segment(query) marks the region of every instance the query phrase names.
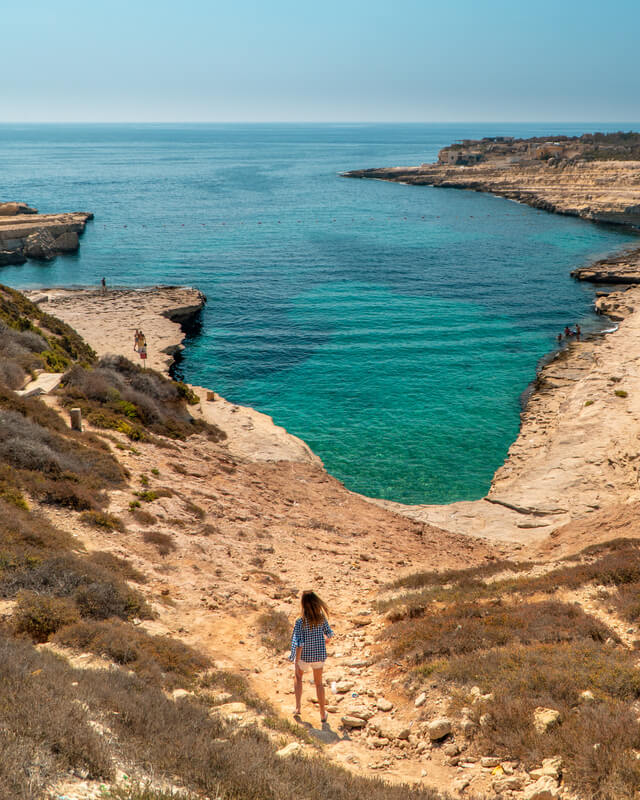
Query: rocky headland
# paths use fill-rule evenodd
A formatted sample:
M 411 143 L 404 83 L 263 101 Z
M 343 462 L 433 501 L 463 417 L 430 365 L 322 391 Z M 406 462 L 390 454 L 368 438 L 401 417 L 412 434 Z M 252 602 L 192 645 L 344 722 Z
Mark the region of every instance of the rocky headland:
M 409 184 L 465 189 L 496 194 L 540 209 L 605 223 L 632 225 L 640 225 L 640 149 L 636 146 L 619 145 L 605 136 L 605 143 L 597 146 L 580 138 L 514 140 L 506 137 L 466 141 L 452 145 L 440 151 L 437 163 L 403 167 L 389 167 L 355 170 L 344 173 L 344 177 L 376 179 Z M 633 135 L 640 142 L 640 134 Z
M 39 214 L 37 210 L 23 203 L 13 202 L 0 203 L 0 266 L 25 263 L 29 259 L 48 261 L 63 253 L 76 252 L 79 247 L 79 237 L 84 231 L 87 221 L 93 219 L 93 213 L 81 212 L 46 214 Z

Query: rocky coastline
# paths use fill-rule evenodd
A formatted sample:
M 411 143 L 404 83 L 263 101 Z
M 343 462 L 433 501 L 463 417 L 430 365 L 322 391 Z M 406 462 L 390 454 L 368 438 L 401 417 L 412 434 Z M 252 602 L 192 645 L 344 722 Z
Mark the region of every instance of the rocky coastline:
M 640 225 L 640 133 L 629 136 L 615 134 L 607 135 L 598 134 L 581 137 L 561 137 L 557 140 L 548 141 L 539 137 L 527 140 L 516 140 L 509 137 L 496 137 L 479 140 L 465 140 L 442 149 L 435 164 L 353 170 L 343 173 L 343 177 L 375 179 L 408 184 L 464 189 L 495 194 L 544 210 L 604 223 L 636 226 Z
M 95 216 L 89 212 L 81 212 L 46 214 L 39 214 L 37 210 L 23 203 L 15 202 L 0 203 L 0 266 L 19 265 L 30 259 L 42 261 L 50 261 L 58 255 L 77 251 L 79 247 L 79 236 L 84 232 L 87 222 Z
M 136 360 L 137 355 L 133 348 L 133 336 L 136 328 L 143 330 L 147 339 L 148 349 L 147 366 L 166 372 L 173 363 L 175 355 L 184 348 L 185 328 L 197 318 L 206 303 L 206 296 L 196 288 L 176 286 L 159 286 L 140 289 L 71 289 L 55 288 L 25 291 L 26 296 L 45 310 L 72 326 L 91 345 L 98 355 L 117 353 Z

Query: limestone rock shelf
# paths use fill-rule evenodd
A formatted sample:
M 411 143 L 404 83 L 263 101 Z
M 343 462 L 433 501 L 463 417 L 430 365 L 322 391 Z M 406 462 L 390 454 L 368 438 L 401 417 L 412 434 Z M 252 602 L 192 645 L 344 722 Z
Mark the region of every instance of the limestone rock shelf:
M 75 252 L 79 246 L 79 237 L 84 231 L 87 221 L 93 219 L 93 213 L 77 212 L 53 214 L 39 214 L 37 210 L 22 203 L 9 202 L 0 204 L 0 266 L 25 263 L 29 259 L 48 261 L 63 253 Z
M 640 225 L 640 162 L 581 162 L 562 165 L 549 165 L 543 162 L 523 164 L 495 164 L 490 162 L 471 166 L 451 166 L 439 164 L 425 164 L 416 166 L 357 170 L 344 173 L 344 177 L 376 179 L 409 184 L 465 189 L 490 193 L 509 198 L 540 209 L 595 221 L 615 224 Z
M 173 363 L 175 354 L 184 348 L 185 331 L 181 327 L 192 321 L 204 306 L 206 301 L 205 295 L 193 287 L 161 286 L 144 289 L 110 289 L 103 293 L 99 290 L 79 289 L 44 289 L 25 292 L 27 297 L 48 312 L 68 323 L 95 349 L 99 356 L 116 353 L 124 354 L 133 360 L 138 360 L 138 356 L 133 347 L 135 328 L 142 329 L 146 337 L 148 348 L 147 366 L 163 371 L 168 370 Z

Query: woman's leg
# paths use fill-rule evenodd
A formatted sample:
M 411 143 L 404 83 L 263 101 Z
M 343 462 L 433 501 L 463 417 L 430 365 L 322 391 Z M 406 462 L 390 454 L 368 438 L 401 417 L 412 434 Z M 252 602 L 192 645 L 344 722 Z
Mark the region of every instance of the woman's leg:
M 323 722 L 325 719 L 325 693 L 322 674 L 324 669 L 321 667 L 319 668 L 314 668 L 313 673 L 318 701 L 321 719 Z
M 295 664 L 294 679 L 294 689 L 296 705 L 296 714 L 299 714 L 301 711 L 301 699 L 302 695 L 303 675 L 297 664 Z

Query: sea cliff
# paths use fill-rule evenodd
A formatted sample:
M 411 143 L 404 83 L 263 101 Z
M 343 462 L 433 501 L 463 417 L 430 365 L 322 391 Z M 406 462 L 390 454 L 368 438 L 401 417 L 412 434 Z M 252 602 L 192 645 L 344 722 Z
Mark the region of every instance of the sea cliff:
M 87 221 L 93 219 L 93 213 L 81 212 L 46 214 L 39 214 L 36 209 L 19 202 L 0 202 L 0 266 L 25 263 L 29 259 L 48 261 L 63 253 L 76 252 L 79 247 L 79 237 L 84 231 Z

